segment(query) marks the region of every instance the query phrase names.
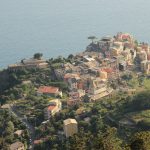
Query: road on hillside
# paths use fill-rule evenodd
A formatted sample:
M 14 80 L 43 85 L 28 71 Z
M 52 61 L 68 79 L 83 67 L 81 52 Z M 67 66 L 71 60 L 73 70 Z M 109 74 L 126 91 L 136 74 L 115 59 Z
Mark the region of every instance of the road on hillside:
M 28 149 L 30 150 L 34 149 L 34 144 L 33 141 L 34 143 L 35 131 L 34 127 L 30 124 L 29 123 L 27 120 L 28 119 L 23 118 L 19 115 L 15 109 L 16 108 L 12 105 L 10 105 L 9 109 L 12 114 L 16 116 L 20 121 L 21 119 L 21 121 L 26 127 L 29 133 L 30 138 L 29 139 L 30 144 Z

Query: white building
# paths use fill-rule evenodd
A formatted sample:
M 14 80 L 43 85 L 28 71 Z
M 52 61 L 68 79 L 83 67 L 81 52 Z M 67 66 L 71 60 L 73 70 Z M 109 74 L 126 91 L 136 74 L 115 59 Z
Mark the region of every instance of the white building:
M 60 100 L 56 99 L 52 100 L 49 102 L 48 108 L 47 106 L 44 110 L 44 114 L 45 120 L 49 120 L 51 117 L 52 116 L 53 116 L 57 113 L 62 109 L 62 104 Z

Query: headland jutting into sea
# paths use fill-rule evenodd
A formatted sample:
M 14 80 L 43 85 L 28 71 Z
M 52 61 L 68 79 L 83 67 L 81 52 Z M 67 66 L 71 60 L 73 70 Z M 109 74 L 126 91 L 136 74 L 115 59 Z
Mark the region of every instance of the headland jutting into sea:
M 149 132 L 146 131 L 150 129 L 149 118 L 150 104 L 149 100 L 150 92 L 150 82 L 149 78 L 150 68 L 150 48 L 148 44 L 143 42 L 141 44 L 128 33 L 118 33 L 113 37 L 107 36 L 103 37 L 99 40 L 94 36 L 87 37 L 91 41 L 84 52 L 79 53 L 76 55 L 69 54 L 68 58 L 59 57 L 55 59 L 51 58 L 48 60 L 42 59 L 42 53 L 36 53 L 31 59 L 23 59 L 18 63 L 9 65 L 8 68 L 0 72 L 0 94 L 2 118 L 10 121 L 3 121 L 2 127 L 5 132 L 1 132 L 4 138 L 3 144 L 2 148 L 7 146 L 11 148 L 15 147 L 25 149 L 25 147 L 31 149 L 67 149 L 71 150 L 82 149 L 101 149 L 103 146 L 107 150 L 111 147 L 114 147 L 110 150 L 119 150 L 127 144 L 128 149 L 136 143 L 138 146 L 138 134 L 150 136 Z M 140 136 L 148 143 L 150 138 L 143 138 L 146 136 Z M 133 134 L 137 134 L 132 142 L 130 140 Z M 7 133 L 11 135 L 9 140 Z

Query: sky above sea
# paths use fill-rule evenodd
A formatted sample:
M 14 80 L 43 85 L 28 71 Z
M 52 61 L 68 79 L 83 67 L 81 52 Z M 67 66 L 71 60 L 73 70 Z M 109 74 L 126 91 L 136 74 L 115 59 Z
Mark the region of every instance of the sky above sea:
M 150 0 L 95 0 L 50 0 L 0 0 L 0 69 L 5 68 L 10 64 L 15 63 L 19 61 L 24 58 L 30 58 L 35 53 L 39 52 L 43 53 L 45 58 L 56 57 L 60 55 L 66 56 L 70 54 L 70 53 L 75 54 L 79 52 L 84 51 L 89 42 L 87 38 L 89 36 L 94 35 L 99 38 L 106 35 L 112 35 L 112 36 L 118 32 L 126 32 L 130 33 L 140 41 L 142 41 L 150 43 Z

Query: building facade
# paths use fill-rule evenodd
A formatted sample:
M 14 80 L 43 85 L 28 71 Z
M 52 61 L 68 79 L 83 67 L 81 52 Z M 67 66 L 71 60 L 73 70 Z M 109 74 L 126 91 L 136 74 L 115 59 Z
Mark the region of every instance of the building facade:
M 48 108 L 47 106 L 44 110 L 44 116 L 45 120 L 48 120 L 62 109 L 62 104 L 60 100 L 56 99 L 55 100 L 51 100 L 49 103 Z
M 76 120 L 74 119 L 69 119 L 71 118 L 64 120 L 64 132 L 66 137 L 68 137 L 72 136 L 76 133 L 78 132 L 78 124 Z

